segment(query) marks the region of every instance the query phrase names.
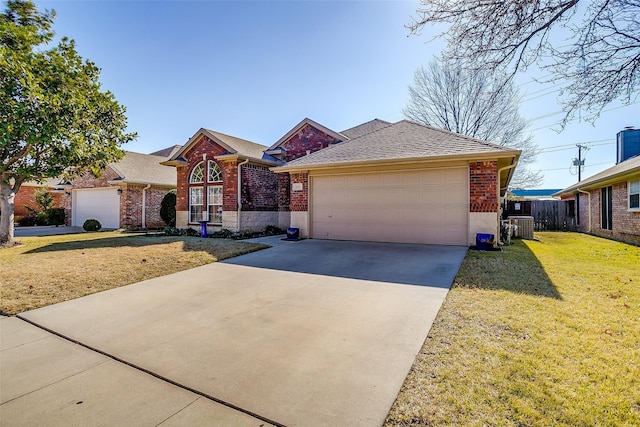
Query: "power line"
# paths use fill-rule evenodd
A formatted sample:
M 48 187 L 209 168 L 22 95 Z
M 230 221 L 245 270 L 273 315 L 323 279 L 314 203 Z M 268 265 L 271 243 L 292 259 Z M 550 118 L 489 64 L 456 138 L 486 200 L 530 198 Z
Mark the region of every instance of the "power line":
M 640 101 L 636 102 L 600 111 L 600 115 L 602 113 L 608 112 L 638 104 L 640 103 Z M 560 111 L 551 113 L 528 120 L 533 121 L 548 117 L 555 115 L 564 113 L 564 111 Z M 543 129 L 550 128 L 561 123 L 562 122 L 555 122 L 555 123 L 530 130 L 532 132 Z M 567 120 L 567 122 L 571 122 L 582 118 L 580 117 L 576 117 L 571 119 Z M 589 117 L 595 117 L 595 114 L 586 116 Z
M 600 140 L 586 141 L 583 142 L 546 147 L 539 150 L 538 153 L 544 153 L 574 149 L 577 144 L 588 144 L 591 146 L 597 146 L 615 144 L 615 141 L 611 141 L 610 139 L 604 139 Z
M 540 169 L 538 170 L 544 172 L 549 171 L 568 170 L 570 170 L 572 166 L 568 166 L 570 167 L 555 168 L 549 169 Z M 604 162 L 595 164 L 585 165 L 583 166 L 586 168 L 597 166 L 605 165 L 613 163 L 614 162 L 608 161 L 610 162 Z

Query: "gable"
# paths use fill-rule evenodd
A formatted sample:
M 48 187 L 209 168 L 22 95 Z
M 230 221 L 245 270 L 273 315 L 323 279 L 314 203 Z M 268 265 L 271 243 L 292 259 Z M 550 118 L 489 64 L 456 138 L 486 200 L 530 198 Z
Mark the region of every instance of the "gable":
M 284 159 L 288 162 L 315 152 L 342 141 L 343 139 L 330 134 L 309 123 L 306 123 L 294 133 L 284 140 L 279 143 L 278 147 L 284 150 Z

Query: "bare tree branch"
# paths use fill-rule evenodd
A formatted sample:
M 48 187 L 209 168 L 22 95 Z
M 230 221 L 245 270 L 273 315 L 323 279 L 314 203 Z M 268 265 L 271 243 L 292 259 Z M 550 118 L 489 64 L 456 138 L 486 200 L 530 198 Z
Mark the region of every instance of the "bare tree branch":
M 421 0 L 422 7 L 417 10 L 418 18 L 406 26 L 416 35 L 428 24 L 447 23 L 451 27 L 441 35 L 449 42 L 444 58 L 464 61 L 464 68 L 479 70 L 499 70 L 507 73 L 510 78 L 534 64 L 552 76 L 547 81 L 565 80 L 570 83 L 559 95 L 565 114 L 563 125 L 579 113 L 592 123 L 606 105 L 616 100 L 629 104 L 637 99 L 640 76 L 640 0 L 593 0 L 589 2 L 577 0 L 526 0 L 469 2 L 465 0 Z
M 465 70 L 460 63 L 439 63 L 433 60 L 426 68 L 422 67 L 415 72 L 413 85 L 409 87 L 409 100 L 403 112 L 406 117 L 414 121 L 521 150 L 523 150 L 511 186 L 517 188 L 531 188 L 541 185 L 542 173 L 530 170 L 530 165 L 534 162 L 538 149 L 531 136 L 524 135 L 528 124 L 518 112 L 519 94 L 511 83 L 505 83 L 503 76 L 487 71 L 480 72 Z

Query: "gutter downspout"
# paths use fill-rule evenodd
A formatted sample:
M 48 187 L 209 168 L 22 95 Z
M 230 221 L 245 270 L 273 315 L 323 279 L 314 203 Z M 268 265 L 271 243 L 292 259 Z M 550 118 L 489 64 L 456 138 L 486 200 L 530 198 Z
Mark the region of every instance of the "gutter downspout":
M 591 233 L 592 232 L 591 209 L 591 193 L 580 189 L 581 188 L 576 188 L 576 190 L 580 193 L 587 194 L 588 196 L 588 228 L 587 233 Z
M 497 224 L 496 243 L 500 242 L 501 230 L 500 222 L 501 218 L 500 209 L 500 176 L 503 171 L 515 168 L 517 163 L 512 163 L 511 165 L 500 168 L 497 173 L 497 185 L 496 185 L 498 209 L 497 214 Z M 512 161 L 513 162 L 513 158 Z
M 241 175 L 241 166 L 248 163 L 250 159 L 247 159 L 237 164 L 238 171 L 237 174 L 237 207 L 238 205 L 237 212 L 237 231 L 240 232 L 241 230 L 241 213 L 242 209 L 241 192 L 241 182 L 242 184 Z
M 143 188 L 142 193 L 142 228 L 145 229 L 146 227 L 146 190 L 148 190 L 151 186 L 151 184 L 147 184 L 147 186 Z

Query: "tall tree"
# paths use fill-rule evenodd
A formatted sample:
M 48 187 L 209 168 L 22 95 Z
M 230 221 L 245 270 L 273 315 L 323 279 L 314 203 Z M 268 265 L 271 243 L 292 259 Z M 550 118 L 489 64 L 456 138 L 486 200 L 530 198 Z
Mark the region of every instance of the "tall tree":
M 409 100 L 403 112 L 406 117 L 414 121 L 523 151 L 510 186 L 518 188 L 539 186 L 542 181 L 542 172 L 530 170 L 530 165 L 535 161 L 537 146 L 530 135 L 526 135 L 527 121 L 519 114 L 519 93 L 510 82 L 505 84 L 501 75 L 487 71 L 478 72 L 465 70 L 460 63 L 440 63 L 434 60 L 426 68 L 422 67 L 415 72 L 413 85 L 409 89 Z
M 593 123 L 605 106 L 615 100 L 628 104 L 637 99 L 640 80 L 640 0 L 594 0 L 587 2 L 576 0 L 548 0 L 490 1 L 470 2 L 466 0 L 421 0 L 422 8 L 418 9 L 418 18 L 407 27 L 415 34 L 428 24 L 449 24 L 449 28 L 440 35 L 446 38 L 448 46 L 445 56 L 450 59 L 464 59 L 468 68 L 509 71 L 510 77 L 534 64 L 551 76 L 546 81 L 566 81 L 567 85 L 559 95 L 565 114 L 563 125 L 580 111 L 586 114 L 585 118 Z
M 27 181 L 37 181 L 66 174 L 71 177 L 88 171 L 96 176 L 110 163 L 118 160 L 124 155 L 119 146 L 136 138 L 136 133 L 126 133 L 127 122 L 124 107 L 119 104 L 111 92 L 101 90 L 99 79 L 100 70 L 92 61 L 82 59 L 76 51 L 74 41 L 64 37 L 52 47 L 54 33 L 51 28 L 56 13 L 52 11 L 39 12 L 32 1 L 9 0 L 0 18 L 0 245 L 12 245 L 14 235 L 14 199 L 22 184 Z

